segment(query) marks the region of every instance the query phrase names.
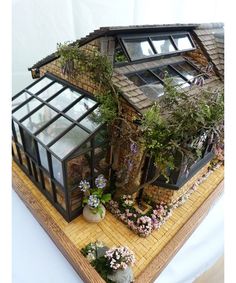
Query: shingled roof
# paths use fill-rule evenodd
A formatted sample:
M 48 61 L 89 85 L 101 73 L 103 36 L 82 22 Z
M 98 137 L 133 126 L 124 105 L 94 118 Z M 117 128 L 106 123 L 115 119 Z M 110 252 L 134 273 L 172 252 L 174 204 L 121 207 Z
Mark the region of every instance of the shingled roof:
M 218 87 L 222 87 L 223 83 L 219 78 L 223 81 L 224 73 L 224 25 L 221 23 L 212 23 L 208 24 L 186 24 L 164 25 L 148 25 L 136 26 L 110 27 L 103 27 L 94 31 L 88 35 L 72 43 L 82 46 L 100 37 L 107 36 L 115 36 L 127 34 L 136 34 L 157 32 L 161 32 L 165 31 L 169 32 L 174 31 L 191 31 L 194 39 L 201 50 L 207 59 L 207 61 L 213 64 L 215 75 L 206 80 L 205 86 L 209 87 L 213 86 Z M 163 65 L 177 62 L 183 60 L 183 57 L 179 56 L 175 56 L 170 58 L 158 58 L 149 62 L 141 62 L 135 65 L 129 64 L 122 67 L 114 67 L 113 80 L 114 84 L 122 91 L 124 97 L 130 105 L 131 104 L 139 113 L 144 113 L 154 102 L 147 97 L 138 86 L 137 86 L 127 78 L 126 74 L 139 70 L 144 70 L 147 68 L 154 68 Z M 48 63 L 58 58 L 57 52 L 55 52 L 33 65 L 30 69 L 39 68 Z M 197 62 L 190 58 L 187 58 L 190 60 L 201 69 L 203 67 Z M 191 91 L 198 91 L 193 87 Z
M 82 46 L 100 37 L 105 36 L 115 36 L 121 34 L 133 34 L 147 32 L 154 32 L 173 31 L 183 30 L 181 29 L 188 30 L 192 30 L 198 26 L 197 24 L 166 24 L 162 25 L 138 25 L 124 26 L 102 27 L 93 31 L 86 36 L 79 39 L 72 43 L 72 45 L 74 44 L 78 44 Z M 58 56 L 56 52 L 54 52 L 36 63 L 31 67 L 30 66 L 29 70 L 36 68 L 39 68 L 48 63 L 58 58 Z
M 214 23 L 212 24 L 202 24 L 197 27 L 194 31 L 196 35 L 196 39 L 199 45 L 204 52 L 209 61 L 211 61 L 218 75 L 222 78 L 224 78 L 224 25 L 221 23 Z

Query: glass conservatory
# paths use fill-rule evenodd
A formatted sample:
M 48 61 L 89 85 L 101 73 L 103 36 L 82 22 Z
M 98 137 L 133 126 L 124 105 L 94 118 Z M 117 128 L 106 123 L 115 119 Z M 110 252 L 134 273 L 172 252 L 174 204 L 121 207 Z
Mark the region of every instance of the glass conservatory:
M 82 193 L 78 187 L 79 183 L 82 179 L 88 179 L 92 186 L 95 178 L 100 174 L 103 174 L 110 179 L 111 161 L 110 146 L 108 140 L 106 125 L 99 122 L 99 105 L 91 95 L 83 90 L 76 88 L 68 83 L 50 74 L 47 74 L 14 96 L 12 100 L 12 118 L 13 144 L 12 148 L 14 160 L 22 169 L 67 221 L 70 221 L 80 214 L 82 210 Z

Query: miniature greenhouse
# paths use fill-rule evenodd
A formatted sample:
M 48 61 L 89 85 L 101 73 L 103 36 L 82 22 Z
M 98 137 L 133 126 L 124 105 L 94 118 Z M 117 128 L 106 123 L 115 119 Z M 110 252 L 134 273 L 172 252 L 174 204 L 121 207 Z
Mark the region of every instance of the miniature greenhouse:
M 35 82 L 13 97 L 12 125 L 13 133 L 13 153 L 14 159 L 20 167 L 61 214 L 69 222 L 82 213 L 83 203 L 83 194 L 79 183 L 84 180 L 93 187 L 97 177 L 103 175 L 108 181 L 107 192 L 112 195 L 112 201 L 117 201 L 124 196 L 128 197 L 126 201 L 146 207 L 147 202 L 157 204 L 164 203 L 169 205 L 179 201 L 182 196 L 188 194 L 197 178 L 202 176 L 208 171 L 209 163 L 217 152 L 223 152 L 223 99 L 224 77 L 224 32 L 222 24 L 178 24 L 174 25 L 153 25 L 101 28 L 74 42 L 65 44 L 59 44 L 56 52 L 39 61 L 29 69 Z
M 46 75 L 29 86 L 13 97 L 13 123 L 12 127 L 13 131 L 13 153 L 14 159 L 31 179 L 40 189 L 43 193 L 68 221 L 77 216 L 81 211 L 81 193 L 78 187 L 78 181 L 86 177 L 93 184 L 94 178 L 101 173 L 108 177 L 110 173 L 109 148 L 107 137 L 106 126 L 98 122 L 99 110 L 98 103 L 88 93 L 52 76 Z

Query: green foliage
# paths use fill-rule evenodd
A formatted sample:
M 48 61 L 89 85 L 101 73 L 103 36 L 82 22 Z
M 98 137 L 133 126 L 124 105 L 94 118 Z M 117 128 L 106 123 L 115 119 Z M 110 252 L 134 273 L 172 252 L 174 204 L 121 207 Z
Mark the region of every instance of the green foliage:
M 154 104 L 145 114 L 142 121 L 142 125 L 143 135 L 142 142 L 145 147 L 154 158 L 155 164 L 163 175 L 167 177 L 166 172 L 166 168 L 173 169 L 177 167 L 176 158 L 178 155 L 182 159 L 187 159 L 187 163 L 193 161 L 202 156 L 205 146 L 208 141 L 214 141 L 216 145 L 221 140 L 223 132 L 224 105 L 223 96 L 223 91 L 219 91 L 215 92 L 208 90 L 199 89 L 199 93 L 195 96 L 183 91 L 179 91 L 174 87 L 170 78 L 165 78 L 165 94 L 161 99 L 159 104 Z
M 109 265 L 106 258 L 103 255 L 102 257 L 95 259 L 92 263 L 92 265 L 101 276 L 107 283 L 111 283 L 114 282 L 110 280 L 106 277 L 113 272 Z
M 60 57 L 60 61 L 63 74 L 75 78 L 79 79 L 80 76 L 85 75 L 89 77 L 97 86 L 97 92 L 95 95 L 97 99 L 101 104 L 99 117 L 94 117 L 95 120 L 99 122 L 105 122 L 112 123 L 117 116 L 118 110 L 118 96 L 119 94 L 112 82 L 111 78 L 113 69 L 111 64 L 107 56 L 103 55 L 95 48 L 91 51 L 87 51 L 80 48 L 78 43 L 73 44 L 65 43 L 63 44 L 58 44 L 57 52 Z

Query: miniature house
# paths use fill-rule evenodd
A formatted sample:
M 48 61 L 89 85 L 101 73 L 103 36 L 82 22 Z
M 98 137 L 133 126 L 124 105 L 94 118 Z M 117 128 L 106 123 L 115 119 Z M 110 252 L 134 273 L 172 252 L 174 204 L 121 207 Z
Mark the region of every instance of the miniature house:
M 107 126 L 94 121 L 93 117 L 99 114 L 99 105 L 94 96 L 96 92 L 96 85 L 86 76 L 82 76 L 77 80 L 62 73 L 57 52 L 53 53 L 32 66 L 29 70 L 36 81 L 13 97 L 12 125 L 13 133 L 13 159 L 68 222 L 80 214 L 82 210 L 82 193 L 77 185 L 83 179 L 87 179 L 93 184 L 94 180 L 99 174 L 103 174 L 109 179 L 114 177 L 115 171 L 122 167 L 130 147 L 129 141 L 118 148 L 111 147 L 111 138 L 107 133 Z M 210 63 L 213 69 L 210 77 L 205 74 L 205 88 L 212 87 L 217 88 L 223 86 L 224 72 L 224 49 L 223 24 L 177 25 L 164 25 L 113 27 L 100 28 L 78 41 L 80 47 L 87 51 L 95 49 L 107 56 L 113 65 L 113 82 L 121 93 L 122 114 L 134 129 L 140 126 L 136 122 L 149 107 L 163 95 L 163 70 L 167 70 L 176 85 L 180 84 L 184 88 L 190 88 L 191 81 L 203 71 Z M 196 178 L 196 174 L 203 174 L 208 162 L 213 158 L 212 145 L 206 142 L 204 153 L 201 159 L 194 163 L 187 172 L 181 168 L 171 173 L 169 184 L 161 177 L 144 189 L 144 194 L 154 200 L 167 202 L 186 192 Z M 152 178 L 154 164 L 151 158 L 143 158 L 140 150 L 133 158 L 133 166 L 130 173 L 130 177 L 125 186 L 119 189 L 120 194 L 134 193 L 133 188 L 142 183 Z M 193 87 L 191 91 L 197 93 L 197 89 Z M 114 162 L 114 152 L 118 156 Z

